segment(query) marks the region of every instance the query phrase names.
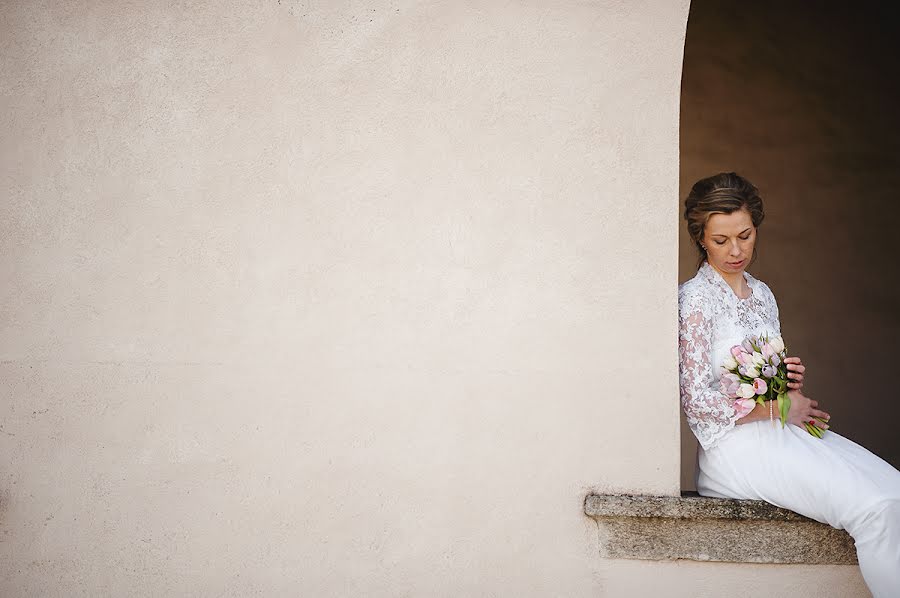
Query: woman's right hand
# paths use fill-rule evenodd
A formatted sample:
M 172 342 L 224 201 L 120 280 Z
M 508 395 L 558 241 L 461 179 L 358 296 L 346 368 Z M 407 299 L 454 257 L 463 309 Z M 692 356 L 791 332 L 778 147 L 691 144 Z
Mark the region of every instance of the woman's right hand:
M 787 396 L 791 399 L 791 403 L 787 418 L 787 422 L 805 429 L 805 423 L 811 422 L 823 429 L 829 429 L 828 424 L 816 420 L 815 417 L 820 417 L 826 420 L 830 419 L 830 414 L 818 409 L 818 402 L 803 395 L 799 389 L 788 390 Z

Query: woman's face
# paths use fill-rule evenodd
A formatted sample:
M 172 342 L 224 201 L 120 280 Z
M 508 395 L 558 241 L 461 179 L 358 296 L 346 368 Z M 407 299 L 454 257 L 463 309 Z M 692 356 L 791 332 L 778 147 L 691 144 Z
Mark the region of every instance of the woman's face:
M 756 228 L 753 224 L 750 213 L 745 209 L 741 209 L 728 214 L 713 214 L 709 219 L 706 225 L 702 242 L 706 246 L 707 259 L 711 266 L 724 273 L 736 273 L 744 270 L 752 257 L 756 239 Z

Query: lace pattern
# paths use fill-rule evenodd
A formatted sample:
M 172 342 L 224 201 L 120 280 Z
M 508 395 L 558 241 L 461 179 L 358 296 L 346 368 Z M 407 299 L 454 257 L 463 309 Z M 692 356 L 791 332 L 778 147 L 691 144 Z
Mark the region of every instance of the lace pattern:
M 777 303 L 769 287 L 745 271 L 744 275 L 752 293 L 746 298 L 740 299 L 716 270 L 705 261 L 694 277 L 679 286 L 679 359 L 681 406 L 685 413 L 689 427 L 697 438 L 703 450 L 711 449 L 733 428 L 738 417 L 732 402 L 719 388 L 720 367 L 729 353 L 730 348 L 752 334 L 780 335 L 780 327 Z

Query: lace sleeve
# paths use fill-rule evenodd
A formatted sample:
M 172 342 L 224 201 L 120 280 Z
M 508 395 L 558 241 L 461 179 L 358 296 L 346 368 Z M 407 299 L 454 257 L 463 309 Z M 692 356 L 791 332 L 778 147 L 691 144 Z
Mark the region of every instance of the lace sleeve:
M 719 380 L 710 361 L 712 326 L 711 314 L 704 312 L 702 301 L 697 297 L 682 299 L 679 306 L 679 362 L 681 403 L 690 428 L 704 449 L 712 448 L 722 436 L 734 427 L 738 414 L 733 405 L 733 401 L 718 389 Z

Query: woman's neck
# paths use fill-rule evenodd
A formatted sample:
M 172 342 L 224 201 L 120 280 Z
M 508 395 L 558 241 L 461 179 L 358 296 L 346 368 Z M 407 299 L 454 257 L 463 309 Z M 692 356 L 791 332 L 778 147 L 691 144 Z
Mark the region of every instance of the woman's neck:
M 730 286 L 737 296 L 742 298 L 747 296 L 749 293 L 749 286 L 746 282 L 743 270 L 736 272 L 723 272 L 710 263 L 708 262 L 711 268 L 712 268 L 718 272 L 726 283 Z

